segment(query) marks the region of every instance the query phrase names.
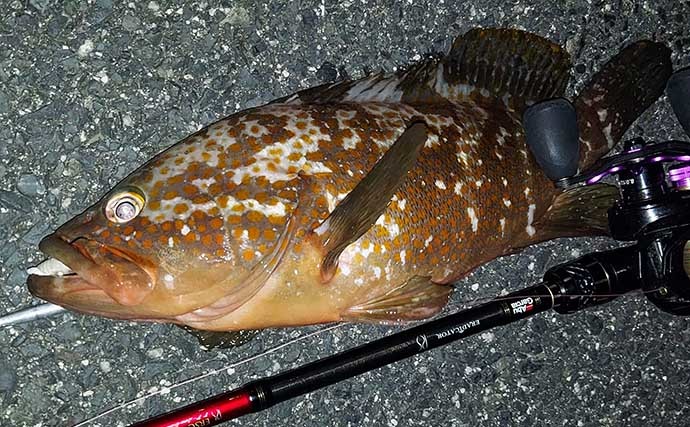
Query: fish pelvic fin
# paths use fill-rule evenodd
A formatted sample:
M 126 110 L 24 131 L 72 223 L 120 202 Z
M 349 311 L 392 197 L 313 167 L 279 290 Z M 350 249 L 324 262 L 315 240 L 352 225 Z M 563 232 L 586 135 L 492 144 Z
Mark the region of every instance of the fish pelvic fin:
M 535 34 L 513 29 L 473 29 L 456 38 L 449 53 L 445 55 L 433 54 L 392 75 L 379 73 L 357 80 L 323 84 L 274 101 L 278 103 L 312 104 L 317 103 L 364 102 L 404 103 L 412 105 L 450 102 L 469 99 L 474 96 L 498 97 L 520 113 L 528 103 L 555 97 L 562 96 L 568 81 L 571 64 L 568 54 L 556 44 Z
M 383 155 L 369 172 L 339 204 L 323 222 L 313 230 L 311 237 L 325 254 L 320 267 L 321 278 L 324 283 L 329 282 L 336 273 L 339 255 L 346 247 L 364 234 L 385 210 L 394 194 L 405 180 L 409 171 L 415 166 L 418 155 L 427 139 L 427 126 L 422 122 L 413 122 Z
M 225 349 L 237 347 L 241 346 L 252 340 L 258 333 L 260 331 L 254 330 L 226 331 L 212 331 L 195 329 L 185 325 L 178 325 L 179 327 L 197 338 L 202 349 L 204 350 Z
M 559 194 L 542 218 L 534 225 L 539 232 L 539 240 L 546 240 L 558 237 L 573 237 L 599 235 L 607 235 L 609 231 L 607 212 L 613 205 L 619 194 L 617 187 L 606 184 L 599 184 L 591 186 L 577 187 Z
M 348 309 L 342 316 L 343 320 L 360 322 L 381 323 L 398 323 L 428 318 L 438 313 L 446 304 L 453 290 L 451 285 L 440 285 L 432 282 L 430 277 L 420 276 L 413 276 L 409 280 L 385 293 L 358 304 Z
M 581 144 L 581 151 L 579 163 L 580 170 L 585 170 L 614 147 L 620 140 L 630 125 L 651 105 L 662 95 L 668 79 L 672 73 L 671 50 L 663 44 L 646 40 L 642 40 L 629 45 L 608 61 L 592 78 L 575 100 Z

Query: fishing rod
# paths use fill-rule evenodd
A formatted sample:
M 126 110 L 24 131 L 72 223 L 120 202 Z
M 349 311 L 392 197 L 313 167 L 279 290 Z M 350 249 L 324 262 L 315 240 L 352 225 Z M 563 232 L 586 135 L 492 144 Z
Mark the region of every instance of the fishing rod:
M 587 173 L 576 175 L 579 156 L 579 139 L 575 109 L 566 99 L 555 99 L 536 104 L 526 111 L 523 120 L 528 145 L 544 172 L 564 191 L 575 187 L 597 185 L 607 178 L 615 177 L 620 196 L 608 211 L 609 232 L 614 239 L 635 244 L 604 252 L 595 252 L 552 268 L 545 274 L 541 283 L 494 299 L 488 302 L 420 325 L 284 372 L 248 383 L 239 388 L 132 425 L 131 427 L 175 427 L 212 426 L 251 413 L 259 412 L 276 404 L 495 327 L 521 320 L 552 309 L 560 314 L 568 314 L 608 302 L 628 292 L 640 291 L 661 310 L 678 315 L 690 315 L 690 215 L 690 143 L 674 140 L 655 142 L 637 138 L 625 142 L 623 152 L 603 159 Z M 673 73 L 667 84 L 667 94 L 675 114 L 686 133 L 690 136 L 690 68 Z

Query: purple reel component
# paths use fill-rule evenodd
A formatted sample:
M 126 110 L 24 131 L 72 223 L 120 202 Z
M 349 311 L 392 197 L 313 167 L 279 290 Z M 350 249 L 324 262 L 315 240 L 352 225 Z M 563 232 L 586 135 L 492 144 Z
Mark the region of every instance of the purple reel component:
M 631 170 L 641 166 L 674 162 L 685 163 L 690 163 L 690 144 L 682 141 L 670 141 L 645 145 L 640 139 L 626 142 L 626 151 L 610 157 L 603 159 L 588 172 L 574 177 L 561 179 L 556 183 L 560 187 L 566 189 L 580 184 L 591 185 L 598 183 L 608 176 Z M 681 172 L 673 172 L 687 169 L 690 171 L 690 165 L 678 165 L 669 171 L 668 178 L 673 182 L 677 189 L 684 190 L 690 189 L 690 172 L 688 177 L 688 181 L 681 184 L 681 177 L 674 181 L 674 176 L 680 176 Z
M 677 190 L 690 190 L 690 165 L 684 165 L 669 170 L 668 175 L 669 178 Z

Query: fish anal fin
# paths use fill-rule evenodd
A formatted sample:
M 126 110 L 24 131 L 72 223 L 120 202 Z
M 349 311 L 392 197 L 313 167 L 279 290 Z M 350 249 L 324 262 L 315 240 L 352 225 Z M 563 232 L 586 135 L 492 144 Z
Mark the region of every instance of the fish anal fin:
M 414 276 L 405 282 L 382 295 L 378 296 L 349 308 L 342 316 L 344 320 L 361 322 L 384 323 L 397 323 L 428 318 L 438 313 L 446 304 L 453 290 L 452 286 L 433 283 L 430 277 L 420 276 Z
M 581 236 L 604 235 L 608 234 L 608 209 L 612 207 L 620 192 L 615 186 L 604 184 L 598 184 L 591 186 L 577 187 L 562 193 L 557 196 L 550 207 L 544 215 L 534 226 L 539 231 L 540 241 L 556 237 L 576 237 Z
M 324 255 L 320 269 L 322 281 L 326 283 L 332 279 L 337 269 L 339 255 L 346 247 L 364 234 L 377 220 L 387 207 L 394 194 L 405 180 L 408 172 L 415 166 L 419 152 L 427 140 L 427 126 L 422 122 L 417 121 L 412 123 L 383 155 L 369 172 L 337 206 L 325 220 L 314 229 L 310 237 L 322 251 Z
M 253 330 L 227 331 L 210 331 L 197 329 L 184 325 L 178 325 L 179 327 L 197 338 L 203 350 L 211 350 L 219 348 L 224 349 L 238 347 L 250 341 L 253 337 L 257 335 L 259 331 Z

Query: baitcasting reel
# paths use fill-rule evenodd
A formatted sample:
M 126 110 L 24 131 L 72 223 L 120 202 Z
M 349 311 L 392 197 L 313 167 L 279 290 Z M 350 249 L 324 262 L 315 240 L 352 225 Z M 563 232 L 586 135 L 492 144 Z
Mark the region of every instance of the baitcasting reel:
M 650 300 L 662 310 L 679 315 L 690 315 L 690 142 L 671 140 L 661 142 L 647 141 L 642 138 L 635 138 L 624 142 L 623 152 L 602 159 L 590 170 L 575 176 L 579 154 L 579 143 L 575 110 L 569 102 L 561 98 L 534 105 L 527 110 L 524 119 L 527 141 L 539 164 L 559 188 L 567 189 L 581 185 L 594 185 L 609 177 L 615 177 L 621 195 L 608 212 L 610 236 L 619 241 L 636 241 L 637 256 L 628 261 L 637 265 L 643 289 Z M 690 137 L 690 68 L 673 73 L 667 84 L 667 93 L 675 114 L 686 132 Z

